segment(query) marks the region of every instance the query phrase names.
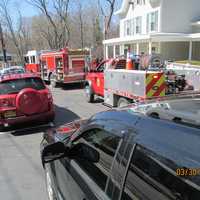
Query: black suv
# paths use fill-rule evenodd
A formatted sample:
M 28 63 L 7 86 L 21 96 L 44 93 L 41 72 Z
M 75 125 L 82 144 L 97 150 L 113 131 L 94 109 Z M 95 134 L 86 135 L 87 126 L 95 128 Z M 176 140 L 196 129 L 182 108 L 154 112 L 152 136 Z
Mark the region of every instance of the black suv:
M 200 200 L 200 132 L 198 128 L 189 127 L 171 122 L 151 118 L 138 113 L 134 113 L 129 109 L 117 111 L 108 111 L 97 114 L 88 120 L 72 123 L 58 129 L 49 130 L 45 133 L 41 146 L 41 155 L 42 161 L 46 174 L 47 188 L 50 200 L 54 199 L 73 200 L 138 200 L 142 199 L 149 200 Z

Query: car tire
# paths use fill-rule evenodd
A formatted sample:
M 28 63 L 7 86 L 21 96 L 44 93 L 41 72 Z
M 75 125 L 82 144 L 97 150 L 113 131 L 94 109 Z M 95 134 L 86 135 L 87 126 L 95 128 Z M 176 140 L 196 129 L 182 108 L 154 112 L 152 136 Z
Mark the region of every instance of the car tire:
M 173 122 L 177 123 L 181 123 L 182 121 L 182 119 L 178 117 L 175 117 L 173 120 Z
M 57 84 L 55 74 L 51 74 L 50 77 L 50 85 L 52 88 L 56 88 L 57 86 Z
M 149 116 L 155 119 L 160 119 L 159 114 L 157 113 L 152 113 L 150 114 L 149 115 Z
M 88 85 L 85 86 L 85 91 L 86 99 L 88 103 L 93 103 L 94 101 L 94 94 L 91 87 Z
M 130 101 L 127 99 L 123 97 L 119 98 L 119 99 L 117 103 L 117 107 L 124 107 L 130 104 Z
M 58 199 L 54 190 L 52 181 L 51 177 L 51 173 L 49 164 L 47 165 L 45 165 L 45 174 L 46 186 L 48 198 L 50 200 L 58 200 Z

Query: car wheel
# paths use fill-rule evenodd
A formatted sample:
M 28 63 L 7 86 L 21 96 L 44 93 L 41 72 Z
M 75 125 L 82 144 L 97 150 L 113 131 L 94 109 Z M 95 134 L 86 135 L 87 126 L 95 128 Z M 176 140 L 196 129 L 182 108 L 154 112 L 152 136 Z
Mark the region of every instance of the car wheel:
M 86 85 L 85 88 L 85 93 L 87 102 L 90 103 L 94 102 L 94 95 L 90 86 L 88 85 Z
M 159 114 L 157 113 L 152 113 L 150 114 L 149 115 L 149 116 L 156 119 L 160 119 Z
M 51 176 L 51 172 L 49 166 L 46 165 L 45 168 L 45 172 L 46 184 L 48 199 L 51 200 L 58 200 L 56 196 L 56 194 L 54 190 L 52 181 Z
M 176 117 L 172 120 L 176 123 L 181 123 L 182 119 L 178 117 Z
M 50 85 L 52 88 L 56 88 L 57 87 L 56 76 L 53 74 L 51 74 L 50 79 Z
M 119 107 L 124 107 L 130 104 L 130 101 L 127 99 L 122 97 L 120 98 L 119 99 L 117 105 Z

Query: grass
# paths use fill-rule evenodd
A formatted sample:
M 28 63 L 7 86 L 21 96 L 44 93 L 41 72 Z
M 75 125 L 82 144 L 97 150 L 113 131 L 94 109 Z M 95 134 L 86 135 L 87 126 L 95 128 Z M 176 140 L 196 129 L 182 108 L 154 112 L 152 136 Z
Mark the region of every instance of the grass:
M 190 63 L 188 64 L 199 66 L 200 68 L 200 61 L 194 60 L 191 61 L 187 60 L 184 60 L 180 61 L 175 61 L 176 63 L 185 64 Z

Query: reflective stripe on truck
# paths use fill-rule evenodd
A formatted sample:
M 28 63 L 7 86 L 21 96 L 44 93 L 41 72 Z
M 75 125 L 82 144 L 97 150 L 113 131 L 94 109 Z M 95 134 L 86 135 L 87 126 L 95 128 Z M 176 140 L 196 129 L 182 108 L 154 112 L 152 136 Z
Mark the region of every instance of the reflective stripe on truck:
M 161 97 L 165 96 L 166 83 L 165 82 L 165 74 L 163 73 L 147 73 L 146 76 L 146 96 L 147 98 L 156 97 Z

